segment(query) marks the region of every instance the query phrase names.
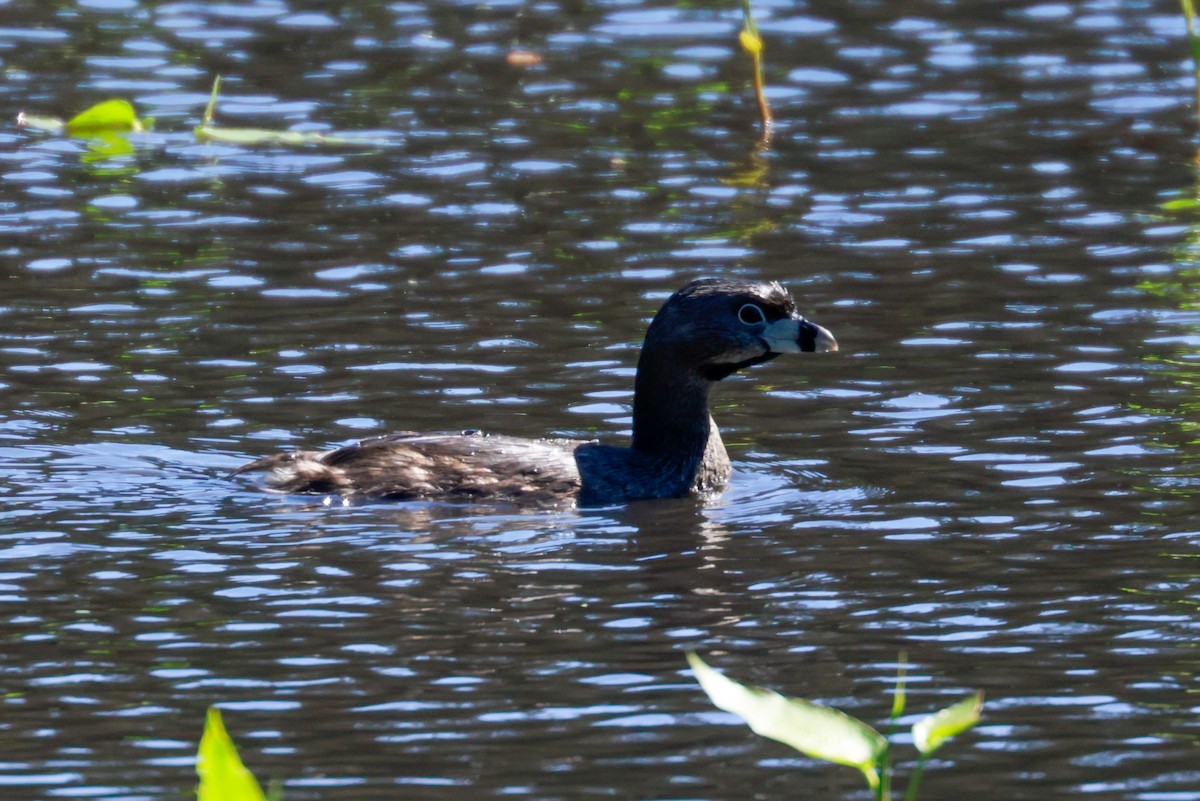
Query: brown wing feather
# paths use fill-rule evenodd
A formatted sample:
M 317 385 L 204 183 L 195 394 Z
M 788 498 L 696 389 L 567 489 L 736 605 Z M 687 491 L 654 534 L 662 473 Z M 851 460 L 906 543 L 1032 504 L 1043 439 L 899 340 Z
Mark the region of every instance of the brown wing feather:
M 271 456 L 240 467 L 234 474 L 265 470 L 265 486 L 272 491 L 289 494 L 336 494 L 347 498 L 412 499 L 497 499 L 551 501 L 573 497 L 581 485 L 573 451 L 582 443 L 568 440 L 536 440 L 476 434 L 417 435 L 406 432 L 372 439 L 327 452 L 299 451 Z

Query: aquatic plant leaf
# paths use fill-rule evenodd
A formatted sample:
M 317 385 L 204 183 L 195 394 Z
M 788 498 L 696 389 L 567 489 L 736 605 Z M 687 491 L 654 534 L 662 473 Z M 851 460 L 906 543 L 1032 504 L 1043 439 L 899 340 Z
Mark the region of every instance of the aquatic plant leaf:
M 687 652 L 687 658 L 697 680 L 716 706 L 741 718 L 759 735 L 784 743 L 813 758 L 858 768 L 864 775 L 872 789 L 880 784 L 879 763 L 887 747 L 887 740 L 872 727 L 838 710 L 801 699 L 789 698 L 769 690 L 746 686 L 726 677 L 706 664 L 693 652 Z
M 309 145 L 385 147 L 392 143 L 380 139 L 366 136 L 342 135 L 333 135 L 316 132 L 279 131 L 268 129 L 219 127 L 212 124 L 220 89 L 221 79 L 219 75 L 214 78 L 209 100 L 202 116 L 201 124 L 193 130 L 197 141 L 208 143 L 219 143 L 251 147 L 258 146 L 281 146 L 296 147 Z
M 383 140 L 366 136 L 332 135 L 314 132 L 279 131 L 267 129 L 243 128 L 229 128 L 201 125 L 195 129 L 195 135 L 198 141 L 208 143 L 217 143 L 247 146 L 286 146 L 293 147 L 310 145 L 331 146 L 358 146 L 381 147 L 390 144 Z
M 914 743 L 919 751 L 926 756 L 930 755 L 946 741 L 976 725 L 980 718 L 982 710 L 983 695 L 980 691 L 947 708 L 919 720 L 912 728 Z
M 1200 206 L 1200 199 L 1192 198 L 1180 198 L 1164 202 L 1160 206 L 1161 209 L 1171 211 L 1177 210 L 1192 209 Z
M 897 674 L 897 680 L 893 698 L 893 706 L 891 714 L 891 719 L 893 723 L 904 714 L 906 706 L 907 662 L 906 654 L 902 651 L 899 656 Z
M 211 125 L 219 92 L 221 77 L 219 74 L 215 76 L 209 99 L 202 117 L 201 128 L 207 128 Z
M 60 118 L 50 116 L 32 115 L 20 112 L 17 117 L 16 122 L 18 126 L 49 133 L 56 133 L 61 132 L 66 123 Z
M 144 130 L 143 124 L 137 117 L 134 108 L 128 101 L 121 99 L 111 99 L 95 105 L 78 114 L 65 123 L 66 134 L 78 136 L 94 134 L 103 132 L 118 133 Z
M 235 745 L 225 729 L 220 712 L 216 707 L 210 707 L 207 712 L 205 728 L 199 746 L 196 768 L 200 781 L 197 791 L 198 801 L 266 801 L 266 797 L 256 779 L 241 761 Z

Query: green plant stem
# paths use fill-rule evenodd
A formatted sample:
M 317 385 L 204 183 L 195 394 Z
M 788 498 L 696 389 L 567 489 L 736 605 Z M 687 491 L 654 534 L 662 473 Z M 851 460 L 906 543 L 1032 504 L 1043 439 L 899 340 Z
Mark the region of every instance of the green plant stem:
M 908 783 L 903 801 L 915 801 L 927 759 L 926 755 L 922 755 L 913 771 Z
M 891 714 L 885 736 L 887 741 L 887 745 L 880 758 L 877 767 L 881 775 L 880 790 L 877 796 L 878 801 L 890 801 L 891 782 L 892 776 L 890 753 L 894 737 L 897 732 L 900 718 L 904 713 L 906 705 L 906 688 L 907 656 L 905 652 L 901 651 L 898 657 L 897 679 L 893 697 L 893 702 Z
M 209 101 L 202 117 L 201 127 L 207 127 L 211 125 L 214 114 L 219 92 L 221 76 L 217 75 L 214 79 Z
M 1187 33 L 1193 64 L 1194 77 L 1196 94 L 1196 113 L 1198 122 L 1200 122 L 1200 39 L 1197 35 L 1195 25 L 1195 12 L 1193 0 L 1180 0 L 1187 27 Z
M 906 690 L 907 656 L 906 652 L 901 650 L 898 655 L 897 678 L 893 698 L 893 703 L 890 722 L 894 729 L 898 720 L 904 713 L 906 706 Z

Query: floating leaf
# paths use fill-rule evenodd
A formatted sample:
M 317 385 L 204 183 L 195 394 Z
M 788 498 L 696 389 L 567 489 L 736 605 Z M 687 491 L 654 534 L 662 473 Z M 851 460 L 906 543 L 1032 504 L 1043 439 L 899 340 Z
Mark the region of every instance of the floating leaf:
M 209 143 L 219 143 L 246 146 L 288 146 L 293 147 L 311 145 L 334 146 L 365 146 L 376 147 L 389 145 L 385 140 L 365 136 L 343 135 L 332 135 L 316 132 L 279 131 L 267 129 L 245 128 L 227 128 L 211 126 L 200 126 L 195 129 L 195 135 L 198 141 Z
M 218 75 L 214 80 L 210 96 L 200 124 L 193 132 L 199 142 L 231 144 L 250 147 L 257 146 L 285 146 L 294 147 L 310 145 L 383 147 L 390 145 L 388 141 L 373 137 L 349 135 L 333 135 L 316 132 L 301 132 L 251 128 L 225 128 L 212 125 L 222 77 Z
M 137 117 L 134 108 L 128 101 L 121 99 L 112 99 L 97 104 L 75 116 L 65 124 L 66 133 L 75 136 L 83 136 L 105 132 L 110 133 L 121 133 L 144 130 L 143 124 Z
M 1164 202 L 1160 206 L 1161 209 L 1170 211 L 1192 209 L 1200 206 L 1200 199 L 1192 198 L 1180 198 Z
M 930 755 L 946 741 L 976 725 L 980 718 L 983 701 L 983 694 L 978 692 L 953 705 L 919 720 L 912 728 L 914 743 L 919 751 L 926 756 Z
M 31 129 L 49 133 L 56 133 L 61 132 L 66 123 L 60 118 L 49 116 L 31 115 L 24 112 L 19 112 L 16 122 L 19 127 L 26 127 Z
M 772 691 L 743 685 L 730 679 L 708 666 L 694 652 L 687 652 L 687 659 L 699 683 L 716 706 L 741 718 L 758 734 L 786 744 L 811 757 L 858 768 L 864 775 L 871 788 L 876 788 L 880 783 L 879 763 L 887 748 L 887 740 L 872 727 L 840 711 L 800 699 L 788 698 Z
M 34 115 L 23 112 L 19 113 L 16 121 L 19 126 L 50 133 L 64 132 L 73 136 L 92 136 L 145 131 L 150 121 L 143 121 L 138 119 L 132 105 L 127 101 L 118 99 L 104 101 L 89 108 L 65 122 L 59 117 Z
M 198 801 L 266 801 L 266 797 L 256 779 L 240 760 L 235 745 L 225 729 L 220 712 L 216 707 L 210 707 L 207 712 L 205 729 L 200 742 L 196 767 L 200 782 L 197 792 Z

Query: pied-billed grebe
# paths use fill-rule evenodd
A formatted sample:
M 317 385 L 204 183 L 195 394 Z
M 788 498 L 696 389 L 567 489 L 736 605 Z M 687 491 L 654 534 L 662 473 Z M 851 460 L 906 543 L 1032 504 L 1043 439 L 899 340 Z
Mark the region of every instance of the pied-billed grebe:
M 346 500 L 365 499 L 549 502 L 574 500 L 585 506 L 714 492 L 727 482 L 731 464 L 707 404 L 713 384 L 740 369 L 771 360 L 779 354 L 837 350 L 837 342 L 827 330 L 801 317 L 789 292 L 777 283 L 700 279 L 673 294 L 655 316 L 647 332 L 637 368 L 633 408 L 633 441 L 627 448 L 569 439 L 528 439 L 476 433 L 422 435 L 406 432 L 379 437 L 330 451 L 298 451 L 269 456 L 238 468 L 233 474 L 266 470 L 265 488 L 279 493 L 334 495 Z

